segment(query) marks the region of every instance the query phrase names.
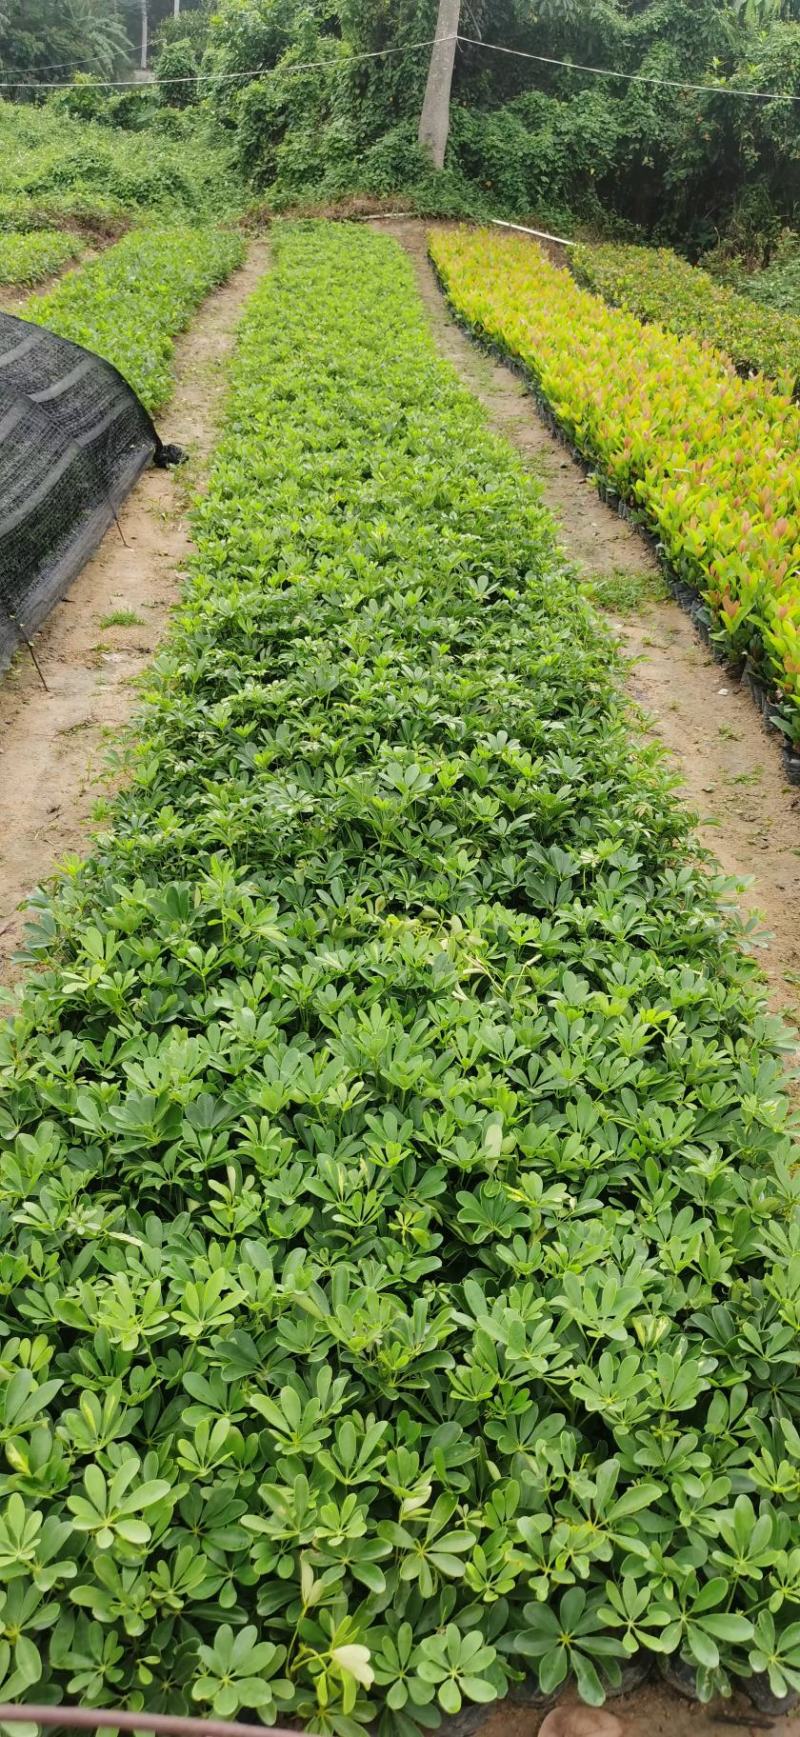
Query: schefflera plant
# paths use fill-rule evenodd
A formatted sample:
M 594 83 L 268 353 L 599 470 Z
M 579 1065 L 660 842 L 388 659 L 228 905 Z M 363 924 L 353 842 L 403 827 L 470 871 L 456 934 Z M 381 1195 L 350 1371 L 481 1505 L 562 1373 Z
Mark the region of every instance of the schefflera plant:
M 350 1737 L 367 1728 L 402 1737 L 474 1716 L 526 1680 L 550 1694 L 569 1681 L 598 1703 L 634 1660 L 678 1659 L 704 1697 L 766 1670 L 776 1691 L 798 1680 L 796 1613 L 800 1593 L 797 1165 L 781 1074 L 781 1029 L 765 1010 L 754 966 L 736 945 L 726 889 L 697 847 L 655 748 L 632 735 L 611 643 L 564 563 L 532 483 L 434 350 L 409 270 L 394 243 L 358 229 L 305 224 L 276 232 L 274 268 L 255 295 L 241 333 L 226 430 L 196 523 L 197 553 L 183 606 L 150 681 L 128 788 L 110 810 L 90 861 L 36 900 L 27 952 L 39 969 L 0 1036 L 0 1284 L 2 1694 L 246 1717 Z
M 120 371 L 152 414 L 163 407 L 171 395 L 173 341 L 211 290 L 229 277 L 245 256 L 242 236 L 232 231 L 178 224 L 169 227 L 134 230 L 97 258 L 68 273 L 46 293 L 33 295 L 25 304 L 24 317 L 104 357 Z M 5 237 L 0 233 L 0 282 L 2 278 Z M 24 239 L 32 244 L 43 238 L 32 236 Z

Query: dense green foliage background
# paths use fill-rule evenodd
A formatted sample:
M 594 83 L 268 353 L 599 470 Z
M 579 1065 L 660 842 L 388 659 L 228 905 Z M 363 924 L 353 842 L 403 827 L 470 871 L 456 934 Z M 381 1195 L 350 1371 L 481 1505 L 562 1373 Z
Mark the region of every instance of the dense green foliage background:
M 163 16 L 165 0 L 148 0 L 156 73 L 166 81 L 203 73 L 203 81 L 110 95 L 85 81 L 105 77 L 133 50 L 139 21 L 138 0 L 65 0 L 0 0 L 0 66 L 47 78 L 46 64 L 83 58 L 76 95 L 56 100 L 83 115 L 129 129 L 178 123 L 182 110 L 210 109 L 231 135 L 242 174 L 279 209 L 303 199 L 407 192 L 429 211 L 537 217 L 554 224 L 591 223 L 626 234 L 678 241 L 691 252 L 714 246 L 722 236 L 768 251 L 784 226 L 795 224 L 800 197 L 798 105 L 737 99 L 729 91 L 773 90 L 800 98 L 800 0 L 495 0 L 472 0 L 462 8 L 462 31 L 535 55 L 610 68 L 625 74 L 712 86 L 705 94 L 590 74 L 493 53 L 481 45 L 460 47 L 456 70 L 451 141 L 446 173 L 435 178 L 415 142 L 429 55 L 418 45 L 434 33 L 438 0 L 221 0 L 188 6 L 178 20 Z M 388 48 L 398 53 L 370 63 L 356 57 Z M 308 61 L 323 63 L 310 72 L 293 70 Z M 238 78 L 256 68 L 267 76 Z
M 435 198 L 488 203 L 509 213 L 592 218 L 604 213 L 658 235 L 709 245 L 729 226 L 769 236 L 794 217 L 800 196 L 797 108 L 606 80 L 501 56 L 479 47 L 459 50 L 448 180 L 437 185 Z M 281 77 L 219 87 L 213 98 L 218 114 L 236 130 L 240 162 L 256 184 L 288 199 L 311 189 L 331 194 L 356 188 L 384 194 L 403 184 L 430 192 L 430 179 L 414 142 L 428 60 L 425 51 L 354 65 L 351 54 L 418 42 L 432 34 L 438 7 L 430 0 L 220 0 L 211 22 L 205 65 L 226 73 L 262 65 L 281 69 Z M 465 8 L 461 29 L 526 51 L 662 78 L 800 93 L 800 27 L 796 0 L 575 0 L 498 0 Z M 330 70 L 289 76 L 293 61 L 330 60 Z
M 173 110 L 165 111 L 168 125 L 129 128 L 103 124 L 94 109 L 105 100 L 93 89 L 80 86 L 41 107 L 0 102 L 0 230 L 25 230 L 57 222 L 110 229 L 136 219 L 231 217 L 244 196 L 215 128 L 201 121 L 194 123 Z M 111 102 L 130 101 L 129 93 Z
M 69 76 L 77 64 L 101 77 L 113 77 L 128 56 L 130 46 L 121 0 L 2 0 L 0 7 L 0 75 L 4 79 L 56 79 L 61 75 Z
M 48 81 L 71 76 L 72 71 L 81 70 L 100 79 L 122 76 L 128 71 L 141 39 L 142 9 L 145 3 L 149 31 L 154 34 L 170 27 L 173 0 L 2 0 L 0 7 L 0 79 Z M 184 10 L 179 29 L 191 31 L 198 0 L 182 0 Z

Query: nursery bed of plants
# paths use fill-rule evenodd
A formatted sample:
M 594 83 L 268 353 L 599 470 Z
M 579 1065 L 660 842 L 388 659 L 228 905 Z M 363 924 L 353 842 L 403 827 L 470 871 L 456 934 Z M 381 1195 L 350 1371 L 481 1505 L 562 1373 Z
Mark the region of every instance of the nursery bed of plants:
M 725 281 L 729 281 L 742 295 L 770 309 L 779 310 L 794 317 L 800 317 L 800 236 L 789 229 L 783 235 L 770 262 L 762 270 L 748 271 L 735 262 L 721 261 L 717 267 Z
M 632 503 L 659 540 L 674 572 L 706 601 L 713 635 L 732 662 L 741 663 L 778 698 L 772 715 L 796 749 L 800 742 L 800 516 L 798 509 L 800 412 L 788 396 L 761 375 L 743 381 L 721 355 L 686 334 L 679 338 L 658 326 L 644 324 L 628 311 L 609 307 L 548 261 L 535 244 L 482 231 L 450 230 L 431 236 L 431 256 L 456 313 L 479 335 L 520 361 L 578 451 L 593 462 L 621 499 Z
M 43 281 L 80 256 L 83 250 L 80 240 L 73 235 L 44 230 L 26 232 L 0 231 L 0 286 L 29 286 Z
M 242 329 L 226 431 L 197 521 L 197 556 L 183 607 L 153 674 L 127 788 L 89 860 L 38 901 L 29 954 L 41 969 L 0 1038 L 4 1466 L 0 1479 L 0 1555 L 6 1580 L 1 1695 L 258 1716 L 352 1737 L 368 1725 L 401 1737 L 493 1700 L 530 1673 L 547 1692 L 572 1679 L 596 1703 L 632 1659 L 682 1654 L 703 1695 L 768 1667 L 775 1692 L 800 1682 L 800 1474 L 796 1146 L 791 1141 L 776 1026 L 655 748 L 632 739 L 611 642 L 565 567 L 531 481 L 435 352 L 406 261 L 390 239 L 338 226 L 287 227 Z
M 658 322 L 679 336 L 689 335 L 714 346 L 731 358 L 739 370 L 761 372 L 780 383 L 789 394 L 795 393 L 800 377 L 800 319 L 770 306 L 759 306 L 668 249 L 610 244 L 577 246 L 570 254 L 570 264 L 579 282 L 597 293 L 613 306 L 626 308 L 643 320 Z
M 67 275 L 46 294 L 33 296 L 25 307 L 25 317 L 103 356 L 119 370 L 152 414 L 163 406 L 170 394 L 173 341 L 210 290 L 228 277 L 245 255 L 241 236 L 221 230 L 176 228 L 133 231 L 95 260 Z

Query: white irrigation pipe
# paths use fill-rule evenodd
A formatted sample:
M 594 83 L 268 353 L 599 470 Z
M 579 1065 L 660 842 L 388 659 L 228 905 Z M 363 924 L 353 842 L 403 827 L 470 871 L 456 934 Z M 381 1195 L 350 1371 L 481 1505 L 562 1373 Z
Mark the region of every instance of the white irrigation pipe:
M 496 219 L 488 219 L 489 223 L 495 226 L 513 230 L 558 244 L 565 247 L 572 247 L 577 244 L 573 241 L 565 238 L 561 238 L 519 224 Z
M 497 219 L 477 219 L 476 223 L 479 228 L 484 222 L 490 225 L 500 227 L 552 242 L 564 247 L 573 247 L 577 245 L 575 241 L 557 237 L 530 227 Z M 357 215 L 353 218 L 347 218 L 345 221 L 375 222 L 404 220 L 402 221 L 426 221 L 418 213 L 406 210 L 397 212 L 381 212 Z

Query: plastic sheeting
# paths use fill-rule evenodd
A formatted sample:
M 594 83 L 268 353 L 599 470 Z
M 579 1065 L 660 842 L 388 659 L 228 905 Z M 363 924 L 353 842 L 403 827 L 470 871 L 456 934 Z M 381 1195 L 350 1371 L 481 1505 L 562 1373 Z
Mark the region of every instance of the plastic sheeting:
M 18 645 L 30 637 L 91 556 L 137 478 L 150 462 L 169 463 L 173 454 L 162 446 L 150 417 L 124 378 L 108 362 L 43 328 L 7 314 L 0 314 L 0 669 L 7 663 Z

